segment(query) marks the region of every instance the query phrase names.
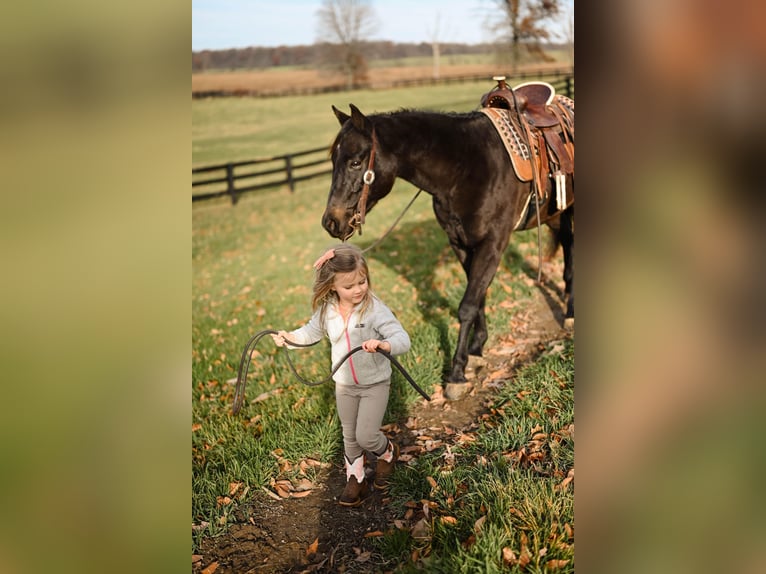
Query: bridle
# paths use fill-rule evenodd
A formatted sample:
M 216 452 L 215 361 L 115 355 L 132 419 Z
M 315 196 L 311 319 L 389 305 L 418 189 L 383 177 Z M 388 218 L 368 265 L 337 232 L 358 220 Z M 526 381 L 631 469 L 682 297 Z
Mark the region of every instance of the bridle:
M 363 175 L 363 185 L 360 197 L 358 201 L 354 215 L 349 222 L 352 230 L 347 236 L 343 238 L 344 242 L 350 238 L 358 229 L 360 237 L 362 234 L 362 226 L 365 222 L 366 206 L 371 184 L 375 181 L 374 165 L 377 143 L 375 128 L 373 126 L 372 131 L 372 145 L 367 169 Z

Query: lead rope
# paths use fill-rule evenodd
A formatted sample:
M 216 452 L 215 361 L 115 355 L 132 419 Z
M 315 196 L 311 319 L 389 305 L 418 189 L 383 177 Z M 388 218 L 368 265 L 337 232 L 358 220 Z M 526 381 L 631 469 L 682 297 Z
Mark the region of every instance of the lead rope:
M 371 245 L 364 249 L 361 253 L 366 253 L 379 245 L 393 230 L 423 190 L 420 188 L 404 209 L 387 231 Z
M 245 346 L 241 357 L 231 414 L 236 415 L 240 410 L 244 401 L 245 391 L 245 385 L 253 351 L 262 337 L 269 334 L 279 334 L 274 330 L 264 330 L 253 336 Z M 329 375 L 321 381 L 311 382 L 301 376 L 297 371 L 291 359 L 287 348 L 283 347 L 290 367 L 296 378 L 306 386 L 319 386 L 330 381 L 342 364 L 354 354 L 364 349 L 359 345 L 344 355 L 332 369 Z M 384 356 L 396 367 L 415 390 L 428 401 L 432 400 L 418 385 L 396 358 L 386 351 L 380 349 L 376 351 Z M 301 344 L 285 340 L 286 345 L 297 347 L 309 347 L 315 345 L 320 341 L 309 344 Z

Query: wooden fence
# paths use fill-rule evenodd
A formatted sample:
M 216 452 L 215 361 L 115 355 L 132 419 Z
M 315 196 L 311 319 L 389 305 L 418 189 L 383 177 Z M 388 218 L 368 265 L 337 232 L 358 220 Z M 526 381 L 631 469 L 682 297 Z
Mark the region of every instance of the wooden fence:
M 192 187 L 204 190 L 192 195 L 192 202 L 229 195 L 233 205 L 237 203 L 240 194 L 258 190 L 286 185 L 294 193 L 296 183 L 302 181 L 330 174 L 332 170 L 328 146 L 273 157 L 201 167 L 192 169 Z M 259 171 L 247 170 L 246 168 L 257 165 L 264 167 Z M 205 179 L 194 178 L 200 174 L 213 175 Z
M 332 170 L 328 146 L 272 157 L 192 168 L 192 202 L 226 196 L 231 198 L 232 205 L 236 205 L 240 194 L 259 190 L 287 185 L 291 192 L 295 192 L 295 183 L 331 174 Z M 574 76 L 567 75 L 550 82 L 559 93 L 574 99 Z M 262 166 L 261 171 L 247 170 L 251 166 Z M 513 80 L 523 80 L 527 77 L 513 76 Z

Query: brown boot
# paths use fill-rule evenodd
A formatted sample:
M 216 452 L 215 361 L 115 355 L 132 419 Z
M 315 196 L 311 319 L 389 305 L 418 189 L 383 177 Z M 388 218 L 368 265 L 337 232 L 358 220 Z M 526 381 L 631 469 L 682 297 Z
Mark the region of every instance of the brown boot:
M 364 465 L 364 456 L 362 455 L 353 462 L 349 464 L 348 460 L 345 461 L 347 478 L 347 482 L 339 501 L 340 506 L 355 507 L 361 504 L 362 500 L 369 492 L 368 484 L 365 478 Z
M 399 446 L 389 440 L 388 446 L 383 454 L 378 457 L 375 474 L 374 485 L 377 489 L 385 490 L 388 486 L 388 480 L 393 471 L 396 462 L 399 456 Z

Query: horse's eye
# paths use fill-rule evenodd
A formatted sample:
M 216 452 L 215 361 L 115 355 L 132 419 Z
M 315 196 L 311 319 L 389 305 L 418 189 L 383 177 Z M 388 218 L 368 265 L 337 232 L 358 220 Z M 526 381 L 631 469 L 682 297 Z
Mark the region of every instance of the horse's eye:
M 362 165 L 362 162 L 358 160 L 354 160 L 350 161 L 349 166 L 352 169 L 357 170 L 361 169 Z

